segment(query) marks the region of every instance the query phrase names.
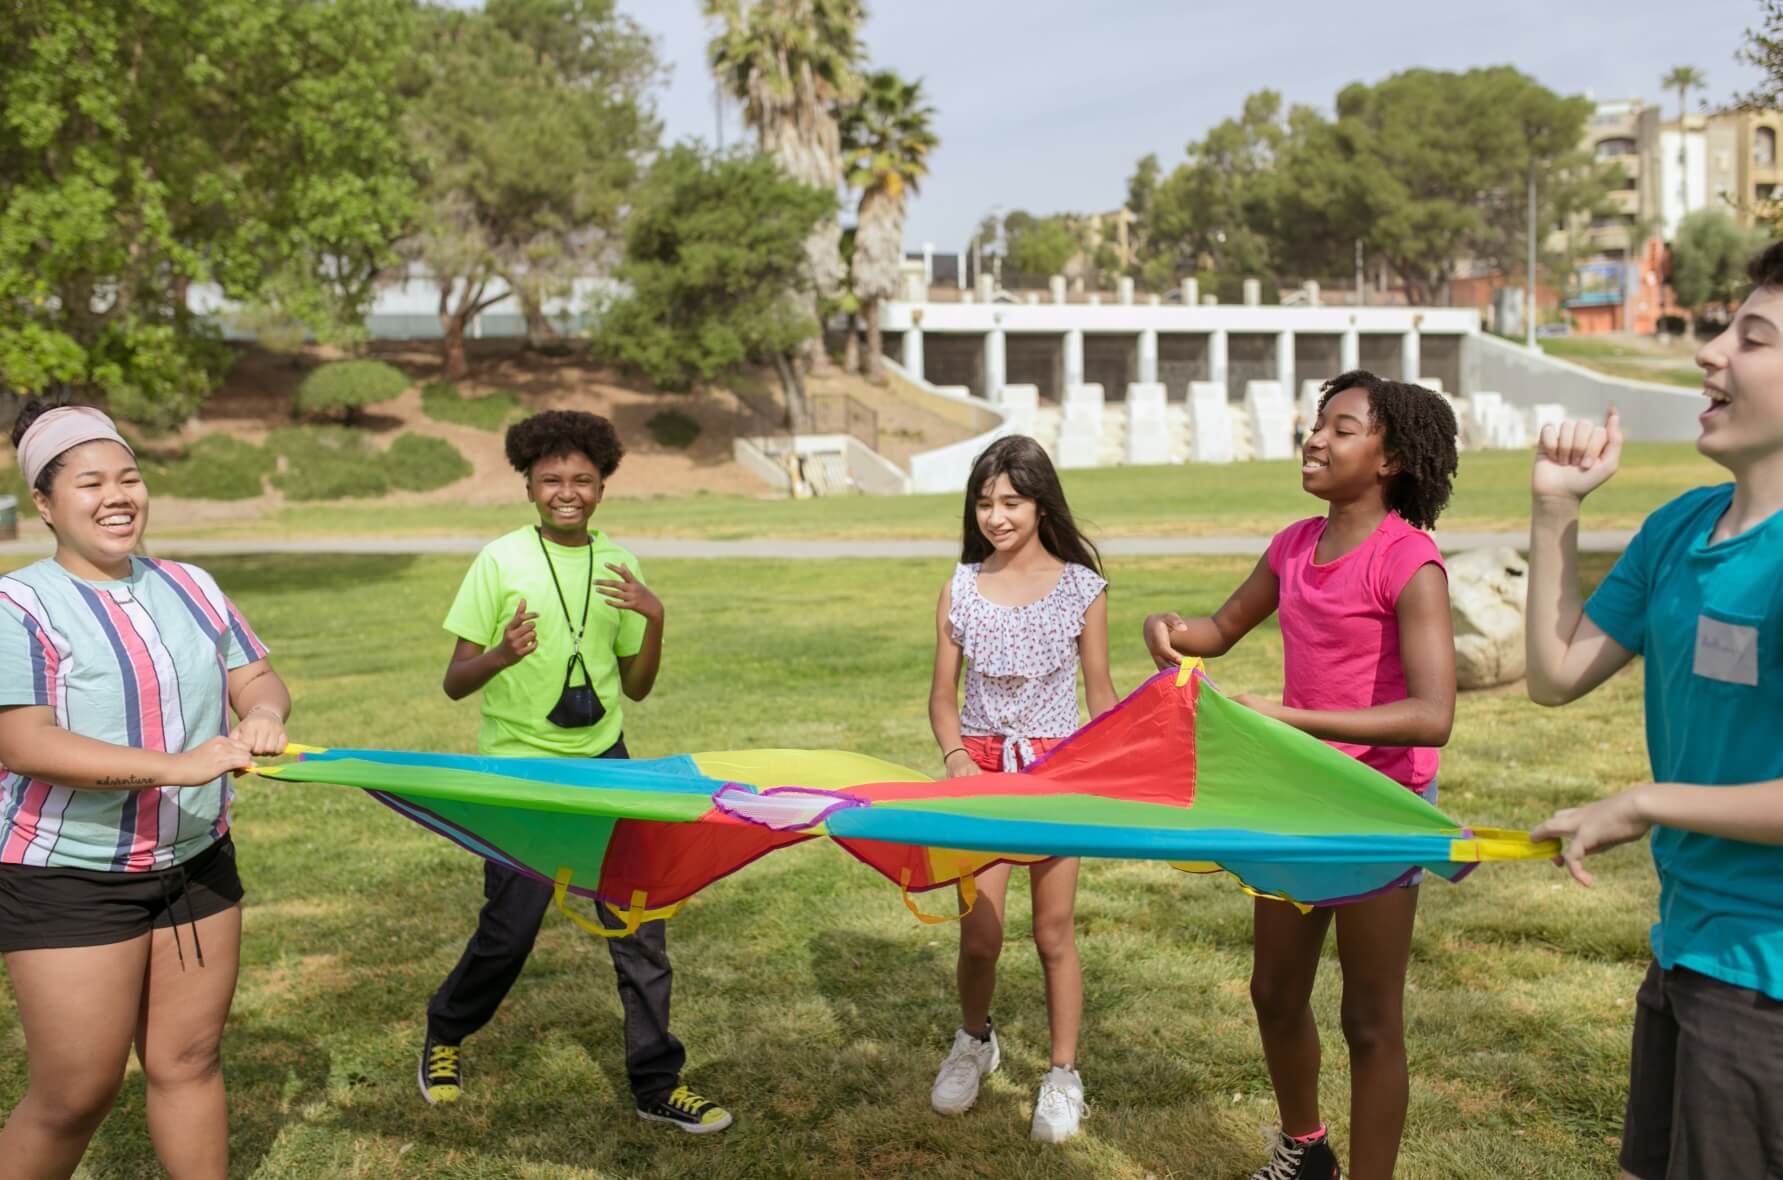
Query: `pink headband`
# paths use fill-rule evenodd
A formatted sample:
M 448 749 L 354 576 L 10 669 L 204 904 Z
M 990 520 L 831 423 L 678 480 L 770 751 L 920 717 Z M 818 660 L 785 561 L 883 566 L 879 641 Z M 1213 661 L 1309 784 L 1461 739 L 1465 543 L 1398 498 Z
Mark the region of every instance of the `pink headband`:
M 92 441 L 107 440 L 116 442 L 134 455 L 133 450 L 118 432 L 112 420 L 94 407 L 69 405 L 56 408 L 43 413 L 28 427 L 17 446 L 17 460 L 27 488 L 34 488 L 43 469 L 59 456 L 72 448 Z

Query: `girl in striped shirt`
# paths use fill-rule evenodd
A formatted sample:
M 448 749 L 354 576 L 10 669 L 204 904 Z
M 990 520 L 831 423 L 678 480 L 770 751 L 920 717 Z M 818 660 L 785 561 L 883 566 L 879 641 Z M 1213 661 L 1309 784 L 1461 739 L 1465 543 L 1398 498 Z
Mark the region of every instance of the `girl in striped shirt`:
M 33 399 L 19 414 L 12 436 L 35 507 L 56 537 L 55 555 L 0 578 L 0 950 L 18 1007 L 28 1057 L 28 1089 L 0 1131 L 0 1157 L 32 1177 L 68 1177 L 115 1100 L 133 1043 L 145 1075 L 150 1136 L 162 1165 L 174 1176 L 222 1178 L 227 1168 L 226 1104 L 218 1050 L 237 975 L 242 891 L 230 836 L 231 773 L 284 749 L 289 696 L 250 627 L 208 574 L 195 566 L 134 556 L 148 519 L 149 497 L 131 449 L 106 416 L 91 407 L 46 405 Z

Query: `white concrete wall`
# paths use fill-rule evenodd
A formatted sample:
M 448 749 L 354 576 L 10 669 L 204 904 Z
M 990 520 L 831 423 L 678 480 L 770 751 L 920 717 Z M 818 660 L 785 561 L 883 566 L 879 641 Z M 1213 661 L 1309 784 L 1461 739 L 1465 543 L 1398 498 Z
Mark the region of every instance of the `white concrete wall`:
M 1626 437 L 1636 441 L 1694 441 L 1701 432 L 1696 418 L 1707 405 L 1699 390 L 1616 378 L 1560 360 L 1486 334 L 1476 335 L 1463 342 L 1463 371 L 1469 373 L 1469 388 L 1499 392 L 1507 405 L 1526 410 L 1541 404 L 1562 405 L 1568 417 L 1601 419 L 1609 403 L 1617 404 Z
M 907 489 L 916 492 L 960 492 L 964 487 L 974 460 L 995 439 L 1017 432 L 1010 427 L 1011 410 L 1003 404 L 945 393 L 923 380 L 913 377 L 899 365 L 889 364 L 902 377 L 932 397 L 960 402 L 991 417 L 995 424 L 988 429 L 964 440 L 915 454 L 911 458 Z
M 1188 397 L 1188 410 L 1190 422 L 1189 459 L 1196 462 L 1228 463 L 1234 460 L 1234 449 L 1231 412 L 1225 385 L 1221 382 L 1190 382 Z
M 1126 463 L 1136 465 L 1169 463 L 1170 459 L 1170 442 L 1166 386 L 1157 382 L 1135 382 L 1128 385 L 1125 402 L 1127 413 L 1124 459 Z

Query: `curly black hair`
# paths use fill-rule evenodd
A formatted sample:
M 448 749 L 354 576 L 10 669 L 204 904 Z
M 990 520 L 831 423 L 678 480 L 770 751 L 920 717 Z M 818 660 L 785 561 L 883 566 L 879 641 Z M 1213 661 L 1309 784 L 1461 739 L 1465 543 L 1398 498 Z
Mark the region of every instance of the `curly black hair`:
M 1321 414 L 1333 396 L 1358 387 L 1367 393 L 1372 423 L 1384 432 L 1383 451 L 1400 469 L 1385 490 L 1386 506 L 1416 528 L 1431 529 L 1449 501 L 1458 464 L 1456 441 L 1458 426 L 1452 409 L 1445 398 L 1417 384 L 1383 379 L 1366 370 L 1351 370 L 1324 382 L 1318 407 Z
M 546 410 L 520 421 L 509 428 L 505 437 L 506 456 L 514 469 L 525 476 L 539 460 L 580 451 L 587 456 L 605 480 L 615 472 L 624 453 L 624 449 L 611 422 L 605 417 L 582 411 Z
M 1772 243 L 1749 259 L 1747 270 L 1748 278 L 1757 286 L 1783 287 L 1783 239 Z

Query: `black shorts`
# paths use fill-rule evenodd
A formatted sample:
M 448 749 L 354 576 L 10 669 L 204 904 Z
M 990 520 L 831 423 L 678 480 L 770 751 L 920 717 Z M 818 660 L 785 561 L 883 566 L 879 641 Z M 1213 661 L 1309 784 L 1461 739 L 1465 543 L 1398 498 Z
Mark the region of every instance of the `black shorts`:
M 1665 971 L 1654 963 L 1637 993 L 1629 1094 L 1620 1158 L 1620 1167 L 1643 1180 L 1769 1180 L 1783 1176 L 1783 1001 L 1682 968 Z
M 193 923 L 239 904 L 243 894 L 231 837 L 227 835 L 191 859 L 168 869 L 131 873 L 7 864 L 0 864 L 0 952 L 106 945 L 131 940 L 155 928 Z

